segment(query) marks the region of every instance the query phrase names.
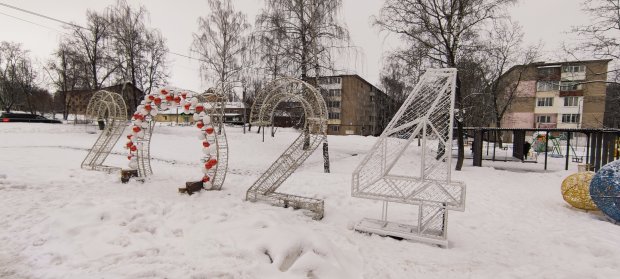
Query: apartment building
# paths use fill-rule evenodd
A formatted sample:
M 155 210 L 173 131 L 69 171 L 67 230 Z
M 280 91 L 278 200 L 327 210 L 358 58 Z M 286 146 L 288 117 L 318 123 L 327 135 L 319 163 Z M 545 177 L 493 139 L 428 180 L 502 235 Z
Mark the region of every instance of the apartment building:
M 319 86 L 327 104 L 328 112 L 328 134 L 333 135 L 380 135 L 389 122 L 397 109 L 394 101 L 382 91 L 357 75 L 338 75 L 319 78 Z
M 502 76 L 501 80 L 508 88 L 514 88 L 514 98 L 502 121 L 502 127 L 507 128 L 599 128 L 603 127 L 605 108 L 607 71 L 610 60 L 591 60 L 587 61 L 575 61 L 547 63 L 543 62 L 515 66 Z M 509 92 L 504 93 L 509 96 Z

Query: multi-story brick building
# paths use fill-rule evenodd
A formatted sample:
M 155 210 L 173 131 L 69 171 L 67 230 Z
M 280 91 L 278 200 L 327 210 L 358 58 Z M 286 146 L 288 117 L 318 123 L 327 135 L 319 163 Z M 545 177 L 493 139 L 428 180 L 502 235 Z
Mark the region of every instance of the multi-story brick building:
M 389 122 L 397 108 L 393 99 L 358 75 L 337 75 L 319 78 L 319 85 L 328 107 L 328 134 L 333 135 L 380 135 Z
M 502 127 L 507 128 L 599 128 L 603 127 L 603 123 L 605 108 L 606 84 L 608 64 L 611 60 L 591 60 L 587 61 L 577 61 L 548 63 L 542 62 L 515 66 L 502 76 L 502 81 L 506 84 L 517 84 L 514 98 L 502 121 Z

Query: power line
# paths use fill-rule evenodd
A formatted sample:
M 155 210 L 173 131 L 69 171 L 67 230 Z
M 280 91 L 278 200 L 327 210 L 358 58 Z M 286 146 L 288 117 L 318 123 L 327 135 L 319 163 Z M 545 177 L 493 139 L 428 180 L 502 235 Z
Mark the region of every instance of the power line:
M 61 23 L 67 25 L 83 29 L 85 29 L 84 27 L 71 23 L 54 18 L 38 13 L 24 9 L 0 2 L 0 6 L 4 6 L 12 9 L 37 16 Z
M 0 14 L 22 21 L 35 25 L 48 29 L 55 31 L 59 33 L 63 33 L 68 34 L 64 32 L 51 27 L 36 23 L 28 20 L 11 15 L 1 12 L 0 13 Z
M 40 17 L 74 27 L 82 29 L 88 29 L 79 25 L 48 16 L 32 11 L 13 6 L 5 3 L 0 2 L 0 6 L 4 6 L 15 10 L 33 15 Z M 66 33 L 55 29 L 51 27 L 36 23 L 25 19 L 10 15 L 0 12 L 0 14 L 20 20 L 49 29 L 53 30 L 60 33 Z M 190 59 L 201 62 L 208 62 L 201 59 L 178 53 L 168 50 L 167 52 L 170 54 Z

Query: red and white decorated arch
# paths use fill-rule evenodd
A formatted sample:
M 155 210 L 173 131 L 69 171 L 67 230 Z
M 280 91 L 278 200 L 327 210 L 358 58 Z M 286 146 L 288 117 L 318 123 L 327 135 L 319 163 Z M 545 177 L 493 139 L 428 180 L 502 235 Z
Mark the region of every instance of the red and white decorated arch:
M 190 91 L 165 87 L 148 94 L 137 108 L 131 119 L 130 129 L 125 146 L 128 151 L 129 169 L 137 172 L 137 176 L 143 178 L 153 174 L 150 162 L 150 143 L 156 121 L 156 117 L 159 113 L 170 109 L 174 109 L 188 115 L 192 115 L 195 125 L 199 132 L 199 138 L 203 153 L 201 161 L 201 169 L 203 174 L 201 179 L 203 188 L 209 190 L 220 190 L 226 177 L 228 156 L 226 136 L 222 121 L 226 100 L 223 94 L 213 93 L 194 96 Z

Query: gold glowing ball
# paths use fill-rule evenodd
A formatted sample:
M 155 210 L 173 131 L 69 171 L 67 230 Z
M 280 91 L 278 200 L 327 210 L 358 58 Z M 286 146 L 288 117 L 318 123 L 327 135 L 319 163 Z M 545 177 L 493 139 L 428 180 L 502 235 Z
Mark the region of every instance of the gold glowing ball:
M 598 210 L 590 195 L 590 183 L 595 173 L 590 171 L 586 172 L 581 172 L 573 174 L 567 177 L 562 183 L 561 190 L 563 199 L 573 207 L 585 210 Z

